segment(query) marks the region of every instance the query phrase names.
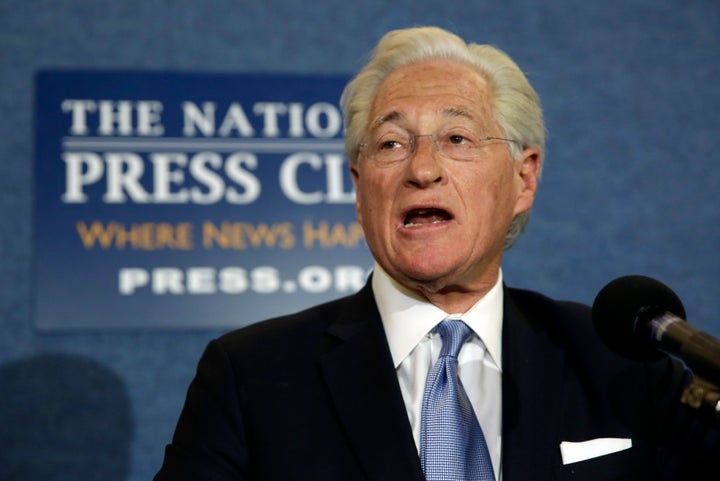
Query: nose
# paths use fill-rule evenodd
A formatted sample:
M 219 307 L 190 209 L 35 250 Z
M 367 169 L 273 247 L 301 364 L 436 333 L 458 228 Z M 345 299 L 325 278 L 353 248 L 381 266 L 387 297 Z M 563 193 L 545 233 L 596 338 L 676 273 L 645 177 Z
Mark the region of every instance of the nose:
M 407 182 L 411 185 L 424 188 L 436 183 L 442 182 L 444 178 L 444 174 L 438 147 L 432 134 L 420 134 L 414 136 L 410 156 L 407 163 Z M 426 142 L 422 142 L 421 138 L 426 138 Z

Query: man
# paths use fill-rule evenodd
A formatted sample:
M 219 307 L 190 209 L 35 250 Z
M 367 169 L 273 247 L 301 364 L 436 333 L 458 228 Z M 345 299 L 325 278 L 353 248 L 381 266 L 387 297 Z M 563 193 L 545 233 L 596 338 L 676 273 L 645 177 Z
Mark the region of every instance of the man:
M 536 293 L 506 288 L 502 283 L 501 256 L 523 229 L 533 202 L 543 160 L 544 130 L 538 98 L 518 67 L 505 54 L 489 46 L 468 45 L 456 36 L 436 28 L 416 28 L 391 32 L 381 40 L 371 61 L 347 87 L 342 100 L 347 126 L 346 147 L 357 192 L 357 214 L 376 263 L 372 278 L 359 293 L 300 313 L 251 325 L 210 343 L 199 364 L 171 445 L 156 480 L 355 480 L 490 479 L 509 481 L 578 479 L 685 480 L 701 473 L 720 473 L 720 432 L 696 418 L 677 401 L 690 375 L 668 357 L 654 364 L 626 361 L 608 351 L 592 330 L 588 306 L 550 300 Z M 448 404 L 434 411 L 430 400 L 436 394 L 434 367 L 447 362 L 447 320 L 471 336 L 453 356 L 459 368 L 459 382 L 450 367 L 444 386 L 454 385 L 466 407 L 463 428 L 434 430 L 434 418 L 456 410 Z M 480 457 L 485 478 L 453 474 L 474 463 Z M 468 442 L 453 434 L 466 429 L 478 434 Z

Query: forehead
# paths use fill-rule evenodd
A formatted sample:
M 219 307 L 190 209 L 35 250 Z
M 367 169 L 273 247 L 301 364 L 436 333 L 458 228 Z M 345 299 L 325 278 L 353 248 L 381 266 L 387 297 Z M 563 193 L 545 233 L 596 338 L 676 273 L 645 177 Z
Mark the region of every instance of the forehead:
M 491 121 L 492 112 L 489 85 L 485 78 L 474 68 L 459 62 L 444 60 L 437 60 L 403 66 L 395 71 L 382 82 L 376 93 L 371 105 L 368 128 L 372 128 L 387 121 L 409 121 L 422 122 L 428 120 L 434 120 L 440 117 L 456 116 L 461 113 L 466 117 L 484 124 Z

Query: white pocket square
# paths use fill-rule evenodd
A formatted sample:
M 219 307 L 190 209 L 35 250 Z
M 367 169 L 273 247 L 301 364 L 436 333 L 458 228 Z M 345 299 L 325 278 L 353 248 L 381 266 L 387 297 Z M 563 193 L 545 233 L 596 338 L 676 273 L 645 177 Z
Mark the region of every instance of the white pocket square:
M 560 447 L 563 464 L 570 464 L 598 457 L 632 448 L 632 440 L 625 438 L 599 438 L 582 442 L 561 442 Z

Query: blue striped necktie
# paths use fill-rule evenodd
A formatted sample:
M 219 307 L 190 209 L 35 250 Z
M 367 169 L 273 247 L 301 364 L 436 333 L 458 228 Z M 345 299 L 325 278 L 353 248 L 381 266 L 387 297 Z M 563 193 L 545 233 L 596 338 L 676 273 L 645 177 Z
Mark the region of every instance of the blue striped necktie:
M 457 357 L 461 347 L 472 333 L 469 327 L 461 320 L 447 320 L 440 323 L 434 330 L 442 337 L 442 347 L 439 358 L 429 373 L 424 392 L 421 420 L 421 438 L 420 457 L 426 481 L 494 481 L 494 474 L 488 448 L 481 428 L 468 397 L 458 377 L 458 362 Z

